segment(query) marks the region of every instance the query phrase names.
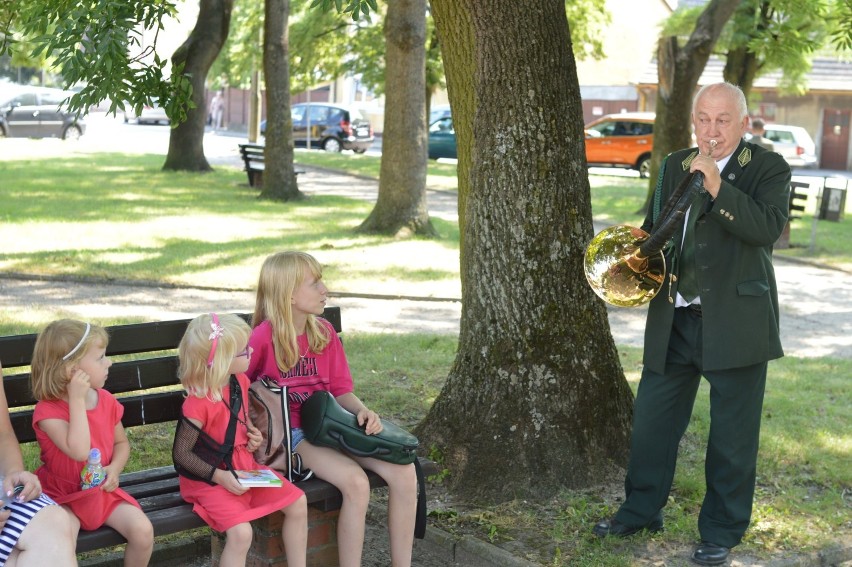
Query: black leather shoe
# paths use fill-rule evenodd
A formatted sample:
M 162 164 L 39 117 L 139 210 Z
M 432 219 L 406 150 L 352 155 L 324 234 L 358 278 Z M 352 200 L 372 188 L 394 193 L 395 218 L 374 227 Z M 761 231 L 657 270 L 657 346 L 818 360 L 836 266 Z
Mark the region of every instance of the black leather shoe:
M 646 530 L 652 533 L 661 531 L 663 528 L 663 522 L 661 517 L 657 516 L 647 524 L 638 526 L 632 526 L 624 524 L 613 518 L 609 520 L 604 520 L 595 525 L 592 532 L 599 537 L 613 536 L 616 537 L 628 537 L 642 530 Z
M 700 565 L 711 566 L 721 565 L 726 563 L 730 550 L 728 548 L 708 542 L 701 542 L 692 555 L 692 560 Z

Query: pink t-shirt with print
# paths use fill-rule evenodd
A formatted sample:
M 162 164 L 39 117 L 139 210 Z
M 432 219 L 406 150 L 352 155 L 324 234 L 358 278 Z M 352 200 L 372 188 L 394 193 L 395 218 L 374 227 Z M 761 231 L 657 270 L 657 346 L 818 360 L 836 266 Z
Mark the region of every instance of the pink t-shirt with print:
M 300 335 L 297 339 L 300 357 L 296 365 L 285 372 L 278 368 L 275 358 L 271 324 L 266 320 L 254 328 L 248 344 L 254 350 L 246 374 L 252 382 L 267 377 L 281 386 L 287 386 L 290 403 L 291 427 L 300 427 L 301 421 L 300 409 L 302 404 L 315 391 L 326 390 L 336 397 L 353 391 L 353 381 L 342 344 L 336 332 L 328 321 L 319 318 L 320 323 L 326 327 L 331 340 L 321 354 L 310 352 L 306 334 Z

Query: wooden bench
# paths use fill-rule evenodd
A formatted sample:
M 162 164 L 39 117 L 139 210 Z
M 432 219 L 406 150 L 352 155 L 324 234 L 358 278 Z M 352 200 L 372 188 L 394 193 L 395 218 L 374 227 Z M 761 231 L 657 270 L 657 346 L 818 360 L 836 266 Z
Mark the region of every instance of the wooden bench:
M 265 149 L 265 145 L 255 144 L 240 144 L 239 148 L 241 156 L 244 162 L 244 169 L 247 173 L 249 186 L 259 188 L 263 186 L 263 174 L 265 166 L 265 159 L 264 155 Z M 297 176 L 305 171 L 297 170 L 293 172 Z
M 143 355 L 139 359 L 114 363 L 110 370 L 106 388 L 118 397 L 125 409 L 122 421 L 125 428 L 178 421 L 184 395 L 177 379 L 177 358 L 174 352 L 190 320 L 186 319 L 171 321 L 112 326 L 107 328 L 110 338 L 107 352 L 108 356 Z M 154 526 L 155 536 L 174 534 L 206 525 L 180 496 L 177 475 L 172 465 L 122 474 L 120 486 L 137 499 Z M 0 337 L 0 356 L 6 376 L 3 384 L 8 402 L 12 424 L 18 439 L 21 444 L 35 442 L 35 435 L 31 424 L 34 403 L 29 386 L 29 372 L 11 374 L 11 369 L 30 365 L 36 334 Z M 315 478 L 298 484 L 306 494 L 309 505 L 309 565 L 329 565 L 337 562 L 336 523 L 341 501 L 340 492 L 327 482 Z M 253 565 L 280 565 L 284 555 L 280 537 L 282 514 L 273 514 L 253 522 L 255 535 L 250 556 Z M 94 531 L 81 531 L 77 543 L 77 553 L 106 548 L 126 543 L 122 536 L 108 526 Z M 341 333 L 340 308 L 327 306 L 323 315 Z M 224 540 L 214 533 L 211 542 L 211 551 L 215 559 Z M 435 463 L 421 458 L 425 474 L 435 474 L 437 470 Z M 372 473 L 368 473 L 371 487 L 385 486 L 384 480 Z M 246 320 L 250 320 L 250 314 L 241 314 Z M 325 560 L 333 555 L 334 561 Z
M 805 210 L 805 206 L 808 197 L 806 193 L 799 191 L 809 187 L 808 183 L 793 181 L 790 183 L 791 189 L 788 204 L 788 220 L 781 234 L 775 244 L 775 248 L 784 249 L 790 248 L 790 233 L 792 220 L 801 219 L 801 213 Z

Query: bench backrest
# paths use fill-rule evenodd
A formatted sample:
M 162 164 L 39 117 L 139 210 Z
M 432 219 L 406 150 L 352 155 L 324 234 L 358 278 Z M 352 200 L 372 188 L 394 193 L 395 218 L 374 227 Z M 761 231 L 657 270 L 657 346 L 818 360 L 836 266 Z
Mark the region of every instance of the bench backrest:
M 122 422 L 125 427 L 178 420 L 184 396 L 177 377 L 178 360 L 175 351 L 191 319 L 112 326 L 106 328 L 110 337 L 107 356 L 143 354 L 139 359 L 113 363 L 105 389 L 118 396 L 125 409 Z M 0 337 L 0 360 L 6 375 L 3 382 L 9 407 L 12 424 L 19 442 L 23 443 L 36 440 L 31 424 L 34 402 L 30 388 L 29 372 L 10 374 L 9 369 L 29 366 L 37 334 Z M 338 333 L 342 332 L 340 307 L 326 307 L 323 315 L 333 326 Z M 240 314 L 248 323 L 252 314 Z
M 242 158 L 246 161 L 264 161 L 265 152 L 265 146 L 252 144 L 240 144 L 239 148 Z

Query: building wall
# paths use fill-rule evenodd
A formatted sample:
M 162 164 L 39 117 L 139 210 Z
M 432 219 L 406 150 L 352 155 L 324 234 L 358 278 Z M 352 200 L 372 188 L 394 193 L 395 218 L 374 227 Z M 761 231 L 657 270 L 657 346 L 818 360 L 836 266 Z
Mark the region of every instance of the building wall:
M 649 61 L 655 57 L 657 40 L 662 22 L 672 13 L 672 7 L 664 0 L 607 0 L 606 8 L 611 18 L 611 23 L 606 32 L 603 44 L 606 59 L 602 61 L 590 60 L 577 62 L 577 71 L 580 85 L 610 85 L 619 86 L 637 84 Z

